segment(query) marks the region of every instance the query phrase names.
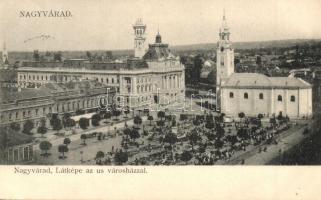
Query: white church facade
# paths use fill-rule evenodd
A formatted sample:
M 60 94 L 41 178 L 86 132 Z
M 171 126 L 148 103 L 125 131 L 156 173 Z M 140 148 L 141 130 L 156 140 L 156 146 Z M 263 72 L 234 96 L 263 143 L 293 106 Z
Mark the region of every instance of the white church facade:
M 297 118 L 308 117 L 312 115 L 312 86 L 304 80 L 292 77 L 269 77 L 265 75 L 256 73 L 234 73 L 234 51 L 231 46 L 231 42 L 229 39 L 230 33 L 224 14 L 223 19 L 223 24 L 219 34 L 220 38 L 218 43 L 217 52 L 217 82 L 216 84 L 217 108 L 220 112 L 232 117 L 237 117 L 239 113 L 243 112 L 247 116 L 258 116 L 258 114 L 262 114 L 267 117 L 280 114 L 293 118 Z

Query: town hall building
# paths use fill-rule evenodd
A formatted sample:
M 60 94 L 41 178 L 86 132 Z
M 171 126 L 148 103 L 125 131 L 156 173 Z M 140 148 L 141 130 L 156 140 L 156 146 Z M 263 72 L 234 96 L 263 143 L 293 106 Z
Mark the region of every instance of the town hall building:
M 217 49 L 217 60 L 216 95 L 217 99 L 216 104 L 218 111 L 232 117 L 237 117 L 239 113 L 243 112 L 247 116 L 257 116 L 261 114 L 268 117 L 275 116 L 280 114 L 293 118 L 297 118 L 308 117 L 312 115 L 312 86 L 302 79 L 291 77 L 269 77 L 265 75 L 256 73 L 234 73 L 234 51 L 231 44 L 229 27 L 227 25 L 225 15 L 223 17 L 223 23 L 219 35 L 219 39 Z

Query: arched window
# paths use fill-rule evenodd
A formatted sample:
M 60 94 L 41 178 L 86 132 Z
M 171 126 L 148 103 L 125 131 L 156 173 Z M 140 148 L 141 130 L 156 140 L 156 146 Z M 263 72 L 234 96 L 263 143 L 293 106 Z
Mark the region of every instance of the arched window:
M 290 98 L 291 103 L 292 102 L 295 102 L 295 96 L 293 94 Z
M 278 95 L 278 99 L 277 97 L 278 101 L 282 101 L 282 96 L 280 95 Z
M 248 93 L 244 93 L 244 99 L 248 99 Z
M 263 93 L 260 93 L 259 95 L 259 99 L 263 99 L 264 98 Z
M 234 97 L 234 93 L 232 92 L 230 92 L 229 95 L 230 98 L 233 98 Z

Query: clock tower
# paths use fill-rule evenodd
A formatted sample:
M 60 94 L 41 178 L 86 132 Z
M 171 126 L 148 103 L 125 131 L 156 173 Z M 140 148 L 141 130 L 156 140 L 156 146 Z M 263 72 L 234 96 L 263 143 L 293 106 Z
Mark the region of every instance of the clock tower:
M 216 107 L 218 111 L 220 111 L 221 103 L 221 87 L 234 71 L 234 50 L 231 46 L 230 35 L 229 26 L 228 28 L 225 15 L 225 11 L 224 10 L 223 19 L 222 26 L 221 26 L 219 34 L 219 40 L 217 44 L 216 57 L 216 73 L 217 71 L 216 80 Z
M 134 25 L 133 26 L 135 36 L 134 41 L 134 45 L 135 57 L 137 58 L 141 58 L 145 55 L 146 51 L 145 44 L 146 37 L 145 33 L 146 29 L 146 25 L 144 23 L 143 25 L 142 19 L 138 19 Z

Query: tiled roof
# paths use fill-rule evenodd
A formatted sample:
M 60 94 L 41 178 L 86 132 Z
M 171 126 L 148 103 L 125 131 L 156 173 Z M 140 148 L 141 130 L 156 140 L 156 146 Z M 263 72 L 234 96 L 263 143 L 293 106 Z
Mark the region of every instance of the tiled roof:
M 6 102 L 10 102 L 18 100 L 22 100 L 33 99 L 41 97 L 48 97 L 48 99 L 51 95 L 48 91 L 44 90 L 37 89 L 31 88 L 22 88 L 20 92 L 19 93 L 17 89 L 5 88 L 1 88 L 0 93 L 0 102 L 2 103 Z
M 48 83 L 41 86 L 40 89 L 46 91 L 55 92 L 55 91 L 59 92 L 77 90 L 81 89 L 90 91 L 88 90 L 99 88 L 103 88 L 107 87 L 103 84 L 97 81 L 93 80 L 84 80 L 80 81 L 70 81 L 66 83 Z
M 248 88 L 311 88 L 312 86 L 308 83 L 300 79 L 292 77 L 269 77 L 265 75 L 256 73 L 233 73 L 228 79 L 222 87 L 236 87 L 243 88 L 241 87 Z

